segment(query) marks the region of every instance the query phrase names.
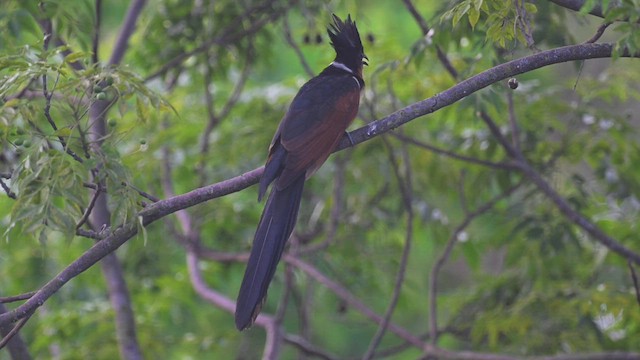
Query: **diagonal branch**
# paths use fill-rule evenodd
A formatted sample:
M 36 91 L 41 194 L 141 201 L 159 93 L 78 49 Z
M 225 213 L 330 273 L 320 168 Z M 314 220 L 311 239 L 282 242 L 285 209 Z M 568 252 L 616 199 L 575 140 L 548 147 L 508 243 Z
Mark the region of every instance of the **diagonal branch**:
M 586 1 L 584 0 L 549 0 L 549 1 L 567 9 L 579 12 L 584 5 L 585 5 Z M 589 12 L 589 14 L 599 17 L 604 18 L 604 14 L 601 5 L 595 5 Z
M 458 240 L 459 235 L 469 226 L 474 219 L 482 215 L 490 210 L 500 201 L 508 197 L 524 183 L 521 181 L 509 188 L 473 211 L 468 213 L 460 224 L 455 228 L 447 242 L 443 252 L 434 264 L 429 275 L 429 320 L 430 344 L 435 345 L 439 336 L 437 321 L 437 292 L 438 290 L 437 279 L 441 269 L 448 260 L 453 249 Z
M 298 268 L 303 271 L 309 276 L 330 290 L 341 299 L 370 319 L 379 324 L 383 322 L 383 317 L 378 314 L 364 304 L 355 296 L 340 284 L 330 279 L 312 265 L 303 261 L 296 257 L 286 253 L 283 258 L 288 263 Z M 408 330 L 398 326 L 393 323 L 388 323 L 388 330 L 392 332 L 404 340 L 419 348 L 423 348 L 425 344 L 424 342 Z
M 135 29 L 139 17 L 145 5 L 146 0 L 132 0 L 127 11 L 123 25 L 121 28 L 115 43 L 114 48 L 109 61 L 108 65 L 115 65 L 120 64 L 128 48 L 130 39 Z
M 467 156 L 448 150 L 437 147 L 418 140 L 412 137 L 402 134 L 394 132 L 390 134 L 407 143 L 427 150 L 436 154 L 443 155 L 458 160 L 466 162 L 471 164 L 475 164 L 499 170 L 517 170 L 518 167 L 508 162 L 494 162 L 477 158 Z
M 308 76 L 313 77 L 315 74 L 309 65 L 303 53 L 298 45 L 293 38 L 289 24 L 287 14 L 283 18 L 283 27 L 285 38 L 287 42 L 294 51 L 305 71 Z
M 352 144 L 347 136 L 342 139 L 337 150 L 340 150 L 371 139 L 381 134 L 385 133 L 419 117 L 430 114 L 454 103 L 482 89 L 507 78 L 547 66 L 571 61 L 611 57 L 614 45 L 610 43 L 598 43 L 596 44 L 581 44 L 562 47 L 544 51 L 498 65 L 471 77 L 430 98 L 420 101 L 394 112 L 382 119 L 370 123 L 363 127 L 351 132 Z M 640 57 L 640 54 L 631 55 L 626 50 L 621 57 Z
M 502 64 L 467 79 L 432 97 L 408 106 L 352 132 L 353 144 L 357 144 L 371 139 L 424 115 L 430 114 L 494 83 L 512 76 L 553 64 L 583 59 L 606 58 L 612 55 L 613 44 L 583 44 L 568 46 L 541 52 Z M 109 253 L 118 248 L 138 232 L 138 219 L 117 227 L 111 234 L 88 250 L 47 283 L 29 300 L 17 308 L 5 314 L 0 315 L 0 325 L 17 321 L 35 310 L 63 286 L 74 277 L 83 272 Z M 191 191 L 185 194 L 162 200 L 150 205 L 137 214 L 143 226 L 147 226 L 153 222 L 179 210 L 187 208 L 218 197 L 242 190 L 256 183 L 263 170 L 262 167 L 236 177 Z M 579 215 L 576 221 L 593 231 L 596 239 L 621 255 L 640 265 L 640 254 L 624 247 L 598 229 Z M 349 139 L 345 136 L 336 151 L 353 146 Z M 570 213 L 575 214 L 567 203 L 565 209 Z M 630 53 L 626 52 L 622 56 L 630 57 Z M 551 194 L 556 193 L 550 188 Z
M 167 62 L 159 69 L 147 76 L 143 81 L 147 82 L 163 75 L 170 70 L 181 65 L 184 61 L 192 56 L 208 50 L 212 45 L 221 45 L 231 43 L 244 37 L 255 33 L 262 29 L 267 24 L 271 23 L 286 12 L 282 9 L 273 9 L 270 0 L 247 10 L 243 15 L 237 17 L 232 25 L 221 34 L 205 42 L 196 48 L 190 51 L 184 52 Z M 252 21 L 250 28 L 238 30 L 238 24 L 242 24 L 245 19 L 250 18 L 261 11 L 267 14 L 261 19 Z M 290 1 L 292 4 L 295 0 Z
M 422 31 L 424 36 L 429 36 L 431 29 L 423 17 L 419 13 L 411 1 L 412 0 L 403 0 L 408 10 L 414 18 L 418 24 Z M 440 46 L 436 45 L 435 47 L 437 56 L 439 60 L 453 79 L 457 80 L 459 76 L 458 72 L 448 58 Z

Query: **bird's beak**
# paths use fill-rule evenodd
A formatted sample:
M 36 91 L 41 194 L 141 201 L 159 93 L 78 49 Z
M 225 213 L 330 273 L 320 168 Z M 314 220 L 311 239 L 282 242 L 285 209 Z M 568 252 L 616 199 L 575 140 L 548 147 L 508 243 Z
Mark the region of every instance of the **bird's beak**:
M 365 55 L 363 55 L 362 64 L 368 66 L 369 64 L 369 60 L 367 56 Z

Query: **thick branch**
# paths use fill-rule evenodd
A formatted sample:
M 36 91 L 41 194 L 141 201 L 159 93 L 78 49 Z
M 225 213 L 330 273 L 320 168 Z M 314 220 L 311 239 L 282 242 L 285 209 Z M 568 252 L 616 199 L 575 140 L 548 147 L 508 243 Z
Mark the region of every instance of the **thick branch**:
M 580 11 L 586 1 L 584 0 L 549 0 L 559 6 L 560 6 L 570 10 L 576 11 Z M 590 14 L 599 17 L 604 18 L 604 14 L 600 5 L 596 5 L 589 13 Z
M 133 33 L 140 14 L 145 5 L 146 0 L 132 0 L 128 9 L 124 22 L 117 39 L 109 61 L 109 65 L 113 65 L 120 64 L 128 47 L 129 40 Z
M 371 123 L 350 133 L 353 143 L 357 144 L 371 139 L 379 135 L 394 129 L 416 118 L 429 114 L 454 103 L 470 95 L 475 92 L 495 83 L 513 76 L 524 73 L 550 65 L 572 61 L 611 57 L 612 51 L 614 45 L 609 43 L 600 44 L 583 44 L 567 46 L 544 51 L 499 65 L 467 79 L 432 97 L 408 106 L 389 115 L 384 118 Z M 353 146 L 346 135 L 339 144 L 338 150 Z M 633 57 L 625 52 L 622 57 Z
M 577 60 L 611 57 L 613 44 L 580 44 L 541 52 L 494 67 L 470 78 L 430 98 L 408 106 L 352 132 L 351 136 L 355 144 L 369 140 L 415 119 L 457 102 L 463 98 L 494 83 L 512 76 L 553 64 Z M 0 316 L 0 325 L 18 320 L 36 309 L 71 279 L 89 268 L 107 254 L 116 249 L 137 233 L 137 220 L 122 226 L 109 236 L 92 247 L 39 290 L 35 296 L 16 309 Z M 142 219 L 145 226 L 176 211 L 222 196 L 242 190 L 256 183 L 264 168 L 258 168 L 237 177 L 191 191 L 150 205 L 138 214 Z M 640 255 L 626 252 L 622 255 L 640 265 Z M 336 151 L 352 146 L 346 135 Z M 623 56 L 630 57 L 626 52 Z
M 0 325 L 11 323 L 23 318 L 34 311 L 70 280 L 93 266 L 105 256 L 118 248 L 138 232 L 137 219 L 116 229 L 106 238 L 98 242 L 41 288 L 32 297 L 19 307 L 0 316 Z M 235 178 L 194 190 L 186 194 L 152 204 L 139 213 L 145 226 L 176 211 L 195 205 L 204 201 L 239 191 L 257 182 L 264 168 L 259 168 Z
M 457 352 L 447 350 L 432 346 L 429 346 L 425 352 L 425 356 L 421 359 L 432 359 L 435 355 L 438 359 L 447 360 L 600 360 L 604 359 L 611 360 L 640 360 L 640 353 L 626 352 L 610 352 L 600 353 L 578 354 L 568 354 L 545 356 L 535 356 L 527 357 L 504 355 L 489 353 L 483 353 L 467 351 L 461 351 Z

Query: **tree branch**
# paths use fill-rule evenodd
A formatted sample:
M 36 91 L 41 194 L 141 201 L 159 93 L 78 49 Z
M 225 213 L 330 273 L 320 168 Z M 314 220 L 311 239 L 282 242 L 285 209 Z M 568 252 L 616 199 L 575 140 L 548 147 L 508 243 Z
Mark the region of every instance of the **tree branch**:
M 287 14 L 283 18 L 283 29 L 286 41 L 295 52 L 303 68 L 308 76 L 313 77 L 315 74 L 309 65 L 303 53 L 298 45 L 293 38 L 289 24 Z
M 24 300 L 31 298 L 36 292 L 34 291 L 17 295 L 14 296 L 0 297 L 0 303 L 7 303 Z
M 499 65 L 463 81 L 432 97 L 408 106 L 352 132 L 351 136 L 355 144 L 369 140 L 417 118 L 434 112 L 494 83 L 512 76 L 553 64 L 576 60 L 611 57 L 613 44 L 580 44 L 545 51 Z M 139 224 L 136 220 L 117 227 L 108 237 L 97 243 L 41 288 L 33 297 L 17 308 L 5 314 L 0 315 L 0 325 L 17 321 L 36 309 L 75 276 L 85 271 L 107 254 L 116 249 L 137 233 Z M 218 197 L 242 190 L 256 183 L 263 170 L 262 167 L 236 177 L 211 185 L 193 190 L 185 194 L 162 200 L 150 205 L 138 213 L 144 226 L 172 213 Z M 634 263 L 640 264 L 640 255 L 620 246 L 617 242 L 604 235 L 607 243 L 626 258 L 632 259 Z M 353 146 L 345 135 L 336 151 Z M 625 52 L 622 56 L 629 57 L 632 55 Z M 420 339 L 415 339 L 416 343 L 420 343 Z
M 555 4 L 567 9 L 572 10 L 577 12 L 581 10 L 585 3 L 585 0 L 549 0 Z M 604 14 L 603 13 L 602 8 L 599 4 L 595 5 L 591 11 L 589 11 L 589 14 L 599 17 L 604 18 Z
M 429 345 L 425 351 L 425 355 L 421 358 L 426 360 L 431 359 L 435 356 L 439 359 L 454 360 L 600 360 L 604 359 L 611 360 L 640 360 L 640 353 L 628 352 L 610 352 L 582 354 L 567 354 L 547 356 L 515 356 L 465 351 L 454 352 Z
M 424 18 L 419 13 L 413 4 L 410 0 L 402 0 L 410 13 L 414 18 L 418 24 L 422 31 L 424 36 L 429 36 L 431 29 L 428 25 Z M 454 80 L 458 80 L 459 74 L 444 52 L 440 47 L 441 46 L 436 45 L 435 47 L 437 56 L 439 60 L 444 67 Z
M 517 170 L 518 167 L 508 162 L 494 162 L 463 155 L 428 144 L 406 135 L 394 132 L 390 134 L 407 143 L 427 150 L 437 154 L 449 157 L 456 160 L 500 170 Z
M 383 317 L 376 313 L 364 304 L 356 297 L 340 284 L 328 278 L 317 269 L 311 265 L 290 254 L 285 254 L 283 257 L 286 262 L 298 268 L 330 290 L 338 297 L 363 314 L 368 318 L 381 325 Z M 419 348 L 423 348 L 425 343 L 409 331 L 392 323 L 388 323 L 388 329 L 399 337 L 415 346 Z
M 437 297 L 438 287 L 437 280 L 441 269 L 448 260 L 453 249 L 458 240 L 459 235 L 470 225 L 473 220 L 487 212 L 493 208 L 495 204 L 511 195 L 515 190 L 521 186 L 523 182 L 522 181 L 509 188 L 473 211 L 466 214 L 465 218 L 454 230 L 448 240 L 444 250 L 437 260 L 434 264 L 429 275 L 429 320 L 430 344 L 436 345 L 439 333 L 437 323 Z
M 12 359 L 17 360 L 28 360 L 32 359 L 31 355 L 27 346 L 21 336 L 16 332 L 13 334 L 10 332 L 17 328 L 17 324 L 13 327 L 8 325 L 6 326 L 0 326 L 0 337 L 10 339 L 7 343 L 7 347 L 10 355 Z M 0 315 L 8 310 L 4 305 L 0 303 Z
M 205 42 L 196 48 L 188 52 L 184 52 L 167 62 L 159 69 L 147 76 L 143 81 L 147 82 L 160 76 L 183 63 L 184 61 L 192 56 L 205 51 L 215 44 L 220 45 L 230 43 L 238 40 L 245 36 L 255 33 L 261 29 L 267 24 L 273 21 L 286 12 L 284 9 L 273 10 L 271 6 L 271 1 L 269 1 L 248 9 L 243 15 L 236 17 L 234 23 L 222 32 L 222 34 L 211 39 Z M 251 26 L 247 29 L 238 30 L 238 24 L 243 23 L 245 19 L 258 13 L 264 10 L 267 14 L 265 17 L 258 20 L 252 21 Z
M 11 191 L 9 187 L 5 182 L 4 179 L 0 178 L 0 186 L 9 198 L 16 200 L 17 198 L 16 194 Z
M 640 288 L 637 275 L 633 264 L 631 261 L 627 261 L 630 272 L 635 292 L 638 305 L 640 305 Z
M 350 135 L 353 140 L 353 145 L 347 136 L 343 137 L 337 150 L 340 150 L 361 143 L 398 127 L 421 116 L 427 115 L 452 104 L 490 85 L 513 76 L 554 64 L 562 63 L 571 61 L 611 57 L 614 44 L 608 43 L 599 43 L 595 44 L 581 44 L 562 47 L 544 51 L 498 65 L 460 82 L 448 89 L 429 98 L 410 105 L 391 114 L 382 119 L 370 123 L 363 127 L 351 132 Z M 625 51 L 621 57 L 638 57 L 640 54 L 632 55 Z
M 98 55 L 99 48 L 100 32 L 100 28 L 102 9 L 102 0 L 95 0 L 95 16 L 93 33 L 92 50 L 92 64 L 98 64 L 99 60 L 99 53 Z
M 117 38 L 108 64 L 113 65 L 120 64 L 128 47 L 128 43 L 134 31 L 140 14 L 145 5 L 146 0 L 132 0 L 127 11 L 123 25 L 120 30 L 119 34 Z

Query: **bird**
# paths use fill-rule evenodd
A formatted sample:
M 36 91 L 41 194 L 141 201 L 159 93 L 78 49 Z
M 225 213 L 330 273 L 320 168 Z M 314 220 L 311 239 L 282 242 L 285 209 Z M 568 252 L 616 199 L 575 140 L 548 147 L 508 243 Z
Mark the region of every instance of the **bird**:
M 300 88 L 281 121 L 270 145 L 264 171 L 259 182 L 258 201 L 262 200 L 270 185 L 271 190 L 255 233 L 251 251 L 236 303 L 235 322 L 237 329 L 241 331 L 252 326 L 266 299 L 267 291 L 288 240 L 296 223 L 305 181 L 324 163 L 346 133 L 347 129 L 358 113 L 361 92 L 365 85 L 363 78 L 363 67 L 368 64 L 356 23 L 349 14 L 344 21 L 332 13 L 333 22 L 328 26 L 327 31 L 336 55 L 334 60 L 316 76 L 311 79 Z

